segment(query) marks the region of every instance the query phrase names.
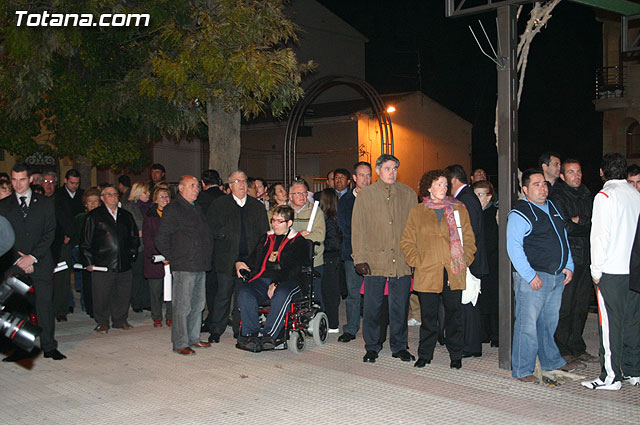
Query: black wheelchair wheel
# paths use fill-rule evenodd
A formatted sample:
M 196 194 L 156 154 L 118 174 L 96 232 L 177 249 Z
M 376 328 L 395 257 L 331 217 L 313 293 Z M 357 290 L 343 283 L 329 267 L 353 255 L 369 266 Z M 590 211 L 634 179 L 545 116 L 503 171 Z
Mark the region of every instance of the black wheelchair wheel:
M 327 343 L 328 330 L 329 328 L 328 323 L 328 319 L 326 313 L 322 312 L 317 312 L 312 322 L 312 333 L 314 341 L 316 345 L 323 345 Z

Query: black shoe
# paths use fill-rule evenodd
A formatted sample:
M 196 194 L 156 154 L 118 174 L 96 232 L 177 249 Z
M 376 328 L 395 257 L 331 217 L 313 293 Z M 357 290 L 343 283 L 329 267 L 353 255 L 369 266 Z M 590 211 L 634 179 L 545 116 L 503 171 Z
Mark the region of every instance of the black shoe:
M 406 362 L 415 360 L 415 356 L 414 356 L 407 350 L 402 350 L 392 354 L 392 357 L 396 358 L 400 358 L 401 360 Z
M 464 358 L 477 357 L 481 357 L 482 355 L 482 353 L 477 353 L 463 352 L 463 353 L 462 357 Z
M 134 312 L 138 313 L 142 312 L 142 308 L 140 307 L 135 307 L 133 308 L 132 308 Z
M 211 333 L 208 339 L 208 342 L 211 343 L 219 343 L 220 341 L 220 336 L 219 334 Z
M 54 360 L 60 360 L 68 358 L 56 349 L 53 350 L 44 353 L 44 357 L 47 358 L 51 358 Z
M 493 347 L 499 347 L 499 342 L 497 341 L 491 341 L 490 346 Z
M 252 335 L 247 338 L 245 345 L 245 349 L 252 352 L 256 353 L 261 351 L 262 349 L 260 338 L 256 335 Z
M 69 313 L 73 314 L 74 312 L 74 307 L 69 307 Z
M 438 336 L 437 340 L 440 345 L 445 345 L 446 343 L 446 338 L 445 340 L 444 336 L 438 335 Z
M 260 341 L 262 348 L 263 352 L 265 350 L 271 350 L 275 349 L 275 343 L 274 339 L 270 336 L 269 335 L 265 335 L 261 337 Z
M 23 360 L 32 358 L 38 355 L 40 351 L 39 349 L 34 349 L 31 353 L 21 349 L 16 349 L 12 354 L 6 357 L 1 361 L 6 362 L 17 362 Z
M 56 315 L 56 318 L 57 322 L 67 322 L 68 320 L 66 316 L 67 315 Z
M 338 337 L 338 341 L 343 342 L 349 342 L 354 339 L 356 338 L 355 335 L 345 332 L 343 334 Z
M 368 363 L 375 363 L 376 360 L 378 356 L 378 353 L 374 351 L 370 350 L 371 351 L 367 351 L 363 358 L 363 362 Z
M 431 360 L 429 360 L 422 358 L 418 358 L 418 360 L 414 363 L 414 367 L 418 368 L 422 368 L 431 363 Z
M 461 369 L 462 365 L 462 360 L 451 360 L 450 364 L 450 368 L 455 369 Z

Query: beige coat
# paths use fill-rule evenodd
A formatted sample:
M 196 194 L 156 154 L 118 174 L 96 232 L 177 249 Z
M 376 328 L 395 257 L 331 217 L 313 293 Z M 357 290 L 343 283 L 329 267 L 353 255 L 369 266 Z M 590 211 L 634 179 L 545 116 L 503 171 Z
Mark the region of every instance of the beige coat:
M 324 264 L 323 254 L 324 252 L 325 226 L 325 221 L 322 209 L 318 207 L 311 232 L 305 237 L 315 242 L 320 242 L 320 245 L 315 247 L 314 268 Z M 300 211 L 294 213 L 294 223 L 292 227 L 299 232 L 306 231 L 313 208 L 313 204 L 311 202 L 307 201 Z
M 435 211 L 422 204 L 412 207 L 401 241 L 402 249 L 410 266 L 415 268 L 413 289 L 418 292 L 441 293 L 443 289 L 443 267 L 447 270 L 451 290 L 462 290 L 466 288 L 466 268 L 455 276 L 451 269 L 451 255 L 449 241 L 449 232 L 445 216 L 439 223 Z M 468 212 L 464 205 L 454 205 L 454 210 L 459 211 L 463 237 L 464 260 L 467 265 L 472 263 L 476 250 L 474 234 L 470 222 Z
M 411 271 L 405 260 L 400 244 L 401 237 L 411 208 L 417 203 L 417 195 L 410 187 L 397 182 L 390 185 L 379 180 L 371 185 L 366 187 L 359 191 L 354 206 L 352 216 L 352 243 L 354 264 L 365 263 L 369 264 L 372 276 L 399 277 L 410 275 Z

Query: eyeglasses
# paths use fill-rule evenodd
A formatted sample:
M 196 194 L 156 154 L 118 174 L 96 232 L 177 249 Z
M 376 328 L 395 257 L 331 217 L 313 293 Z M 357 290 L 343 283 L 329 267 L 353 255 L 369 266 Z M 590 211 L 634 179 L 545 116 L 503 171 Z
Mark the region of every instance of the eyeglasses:
M 272 218 L 271 221 L 272 223 L 276 223 L 281 224 L 286 222 L 288 220 L 280 219 Z
M 246 184 L 247 182 L 247 180 L 243 179 L 236 179 L 232 181 L 229 183 L 236 184 Z
M 307 194 L 307 192 L 291 192 L 291 195 L 299 196 L 303 195 L 306 196 Z
M 43 183 L 51 183 L 55 184 L 56 182 L 56 180 L 45 179 L 44 178 Z

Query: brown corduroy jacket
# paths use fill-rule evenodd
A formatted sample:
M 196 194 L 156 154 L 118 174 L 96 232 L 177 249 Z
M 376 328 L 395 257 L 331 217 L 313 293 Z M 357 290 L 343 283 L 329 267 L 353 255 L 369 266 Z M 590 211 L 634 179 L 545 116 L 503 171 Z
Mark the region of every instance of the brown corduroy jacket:
M 449 242 L 449 232 L 445 217 L 439 222 L 434 210 L 420 203 L 412 208 L 401 241 L 401 245 L 408 264 L 415 268 L 413 289 L 418 292 L 441 293 L 443 289 L 443 269 L 447 270 L 451 290 L 464 290 L 466 286 L 466 268 L 456 275 L 451 272 L 451 254 Z M 464 205 L 460 204 L 452 207 L 459 212 L 463 238 L 464 261 L 468 265 L 472 263 L 476 252 L 475 239 L 468 213 Z

